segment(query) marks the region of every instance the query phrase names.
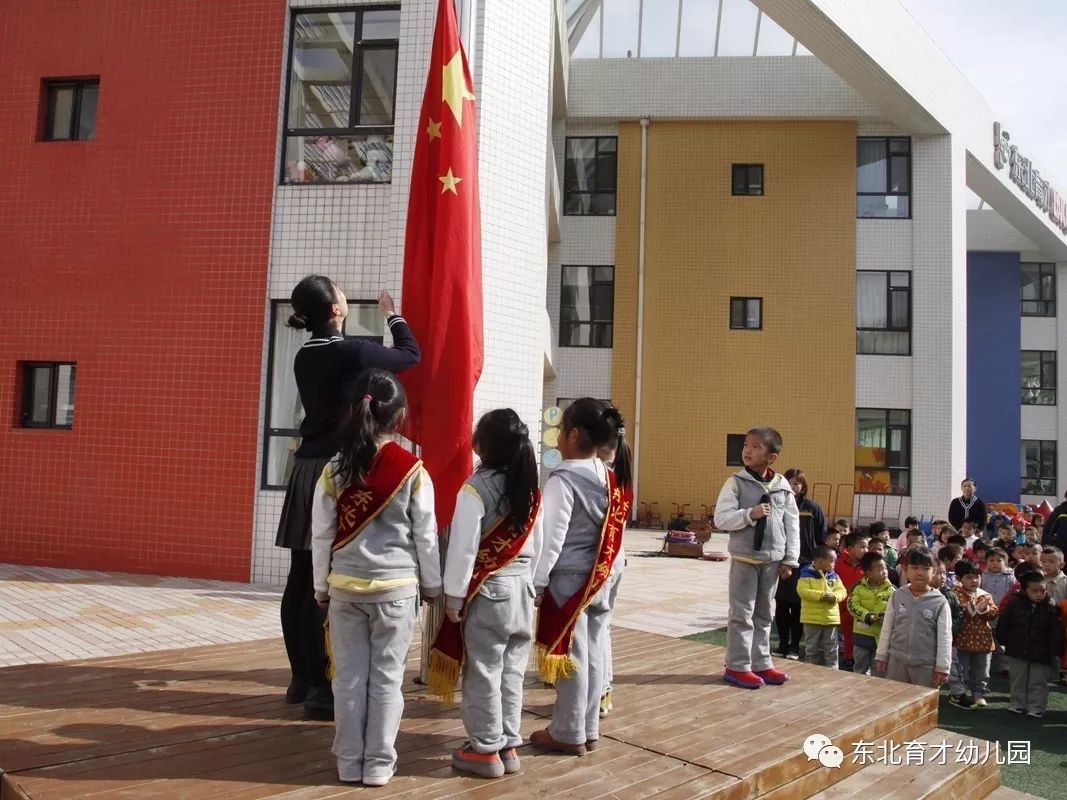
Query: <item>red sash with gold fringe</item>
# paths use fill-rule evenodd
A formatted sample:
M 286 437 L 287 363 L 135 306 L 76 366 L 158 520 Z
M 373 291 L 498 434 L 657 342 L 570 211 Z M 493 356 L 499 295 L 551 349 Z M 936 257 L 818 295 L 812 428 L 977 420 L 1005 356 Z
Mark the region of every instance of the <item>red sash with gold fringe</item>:
M 422 464 L 418 458 L 394 442 L 387 442 L 380 448 L 373 461 L 364 485 L 351 484 L 342 491 L 336 502 L 337 531 L 330 551 L 334 552 L 356 539 L 395 497 Z M 328 664 L 327 674 L 332 680 L 334 671 L 332 649 L 329 632 L 328 617 L 324 625 L 325 647 Z
M 607 580 L 621 546 L 623 530 L 633 503 L 633 490 L 618 488 L 614 474 L 609 470 L 607 474 L 608 504 L 602 528 L 596 561 L 584 588 L 559 606 L 546 588 L 542 598 L 535 639 L 539 657 L 539 668 L 542 678 L 550 683 L 572 676 L 577 667 L 570 654 L 573 632 L 579 616 L 591 602 Z
M 487 579 L 494 573 L 511 564 L 520 554 L 531 533 L 540 510 L 541 500 L 540 493 L 535 490 L 527 518 L 521 528 L 516 526 L 514 517 L 510 514 L 497 520 L 481 538 L 473 572 L 466 594 L 464 609 L 468 607 Z M 456 683 L 460 675 L 465 658 L 462 623 L 451 622 L 446 616 L 442 620 L 430 651 L 427 681 L 428 692 L 448 703 L 453 703 Z

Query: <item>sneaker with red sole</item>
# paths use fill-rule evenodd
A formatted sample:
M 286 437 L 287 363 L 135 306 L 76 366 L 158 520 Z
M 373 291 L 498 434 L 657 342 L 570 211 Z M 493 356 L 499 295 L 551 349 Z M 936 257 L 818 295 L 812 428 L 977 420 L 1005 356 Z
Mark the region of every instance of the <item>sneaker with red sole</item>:
M 753 673 L 762 680 L 765 684 L 772 685 L 782 685 L 791 678 L 788 674 L 771 667 L 767 669 Z
M 723 680 L 732 685 L 747 689 L 759 689 L 764 685 L 764 681 L 756 674 L 750 671 L 738 671 L 726 669 L 723 674 Z
M 513 747 L 503 749 L 498 754 L 504 767 L 505 774 L 515 774 L 521 771 L 521 764 L 517 749 Z
M 497 753 L 482 754 L 475 751 L 467 744 L 453 752 L 452 758 L 452 765 L 455 769 L 485 778 L 501 778 L 505 773 L 505 768 L 502 760 Z

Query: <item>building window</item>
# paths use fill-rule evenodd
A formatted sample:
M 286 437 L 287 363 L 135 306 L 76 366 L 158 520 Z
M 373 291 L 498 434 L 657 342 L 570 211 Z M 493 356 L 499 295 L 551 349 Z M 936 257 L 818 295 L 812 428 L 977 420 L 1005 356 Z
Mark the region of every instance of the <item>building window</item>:
M 616 208 L 617 137 L 568 137 L 565 142 L 564 215 L 597 215 L 614 216 Z
M 742 453 L 746 436 L 746 434 L 728 434 L 726 440 L 726 466 L 743 466 Z
M 910 411 L 895 409 L 873 409 L 857 408 L 856 413 L 855 479 L 855 492 L 861 494 L 885 494 L 910 495 L 911 425 Z
M 857 141 L 857 218 L 911 218 L 911 162 L 910 139 L 903 137 L 860 137 Z
M 762 298 L 754 297 L 730 297 L 730 329 L 739 330 L 762 330 Z
M 763 164 L 732 164 L 732 196 L 763 196 Z
M 396 6 L 292 13 L 286 122 L 285 154 L 282 182 L 289 184 L 324 183 L 387 183 L 391 180 L 400 11 Z
M 1021 401 L 1023 405 L 1056 405 L 1056 351 L 1028 351 L 1021 352 Z
M 98 98 L 99 77 L 80 79 L 49 79 L 44 81 L 43 90 L 44 105 L 42 139 L 46 141 L 88 141 L 94 139 Z
M 1022 495 L 1057 496 L 1056 486 L 1057 480 L 1056 469 L 1057 443 L 1053 440 L 1023 440 L 1021 444 L 1021 465 L 1022 469 L 1021 490 Z
M 905 271 L 858 271 L 857 276 L 857 354 L 911 355 L 911 298 L 910 273 Z
M 1052 317 L 1056 316 L 1056 282 L 1055 265 L 1051 263 L 1025 263 L 1020 264 L 1021 270 L 1021 312 L 1023 316 L 1031 316 Z
M 44 362 L 25 362 L 21 365 L 22 395 L 21 426 L 33 428 L 57 428 L 70 429 L 73 424 L 76 365 L 72 363 Z
M 612 348 L 613 325 L 614 266 L 562 266 L 560 308 L 560 347 L 583 347 Z
M 289 301 L 271 301 L 271 324 L 268 355 L 267 392 L 261 486 L 265 489 L 286 489 L 295 451 L 300 443 L 299 427 L 304 415 L 293 371 L 295 356 L 308 337 L 307 332 L 287 327 L 286 322 L 293 311 Z M 378 310 L 376 301 L 349 302 L 349 316 L 345 319 L 345 334 L 382 344 L 385 322 Z

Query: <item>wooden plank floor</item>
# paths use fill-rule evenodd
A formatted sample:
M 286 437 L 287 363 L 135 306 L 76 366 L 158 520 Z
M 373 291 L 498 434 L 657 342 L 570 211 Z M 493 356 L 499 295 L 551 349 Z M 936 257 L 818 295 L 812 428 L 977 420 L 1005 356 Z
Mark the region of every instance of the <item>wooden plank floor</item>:
M 376 797 L 433 799 L 438 798 L 700 798 L 806 798 L 855 772 L 848 759 L 842 770 L 826 770 L 804 756 L 800 747 L 808 735 L 822 732 L 848 753 L 856 739 L 913 738 L 936 725 L 936 692 L 790 662 L 792 682 L 748 693 L 721 683 L 722 648 L 635 631 L 615 629 L 616 711 L 602 723 L 601 749 L 580 759 L 537 754 L 523 747 L 523 773 L 494 782 L 456 775 L 449 765 L 450 751 L 464 741 L 459 712 L 429 700 L 413 682 L 417 651 L 410 657 L 406 712 L 398 740 L 399 774 L 386 788 L 373 790 Z M 313 800 L 357 797 L 372 790 L 338 784 L 331 749 L 332 725 L 302 721 L 300 710 L 281 702 L 289 672 L 280 640 L 263 641 L 0 670 L 0 796 L 1 800 L 147 799 Z M 544 725 L 555 694 L 531 675 L 525 696 L 524 735 Z

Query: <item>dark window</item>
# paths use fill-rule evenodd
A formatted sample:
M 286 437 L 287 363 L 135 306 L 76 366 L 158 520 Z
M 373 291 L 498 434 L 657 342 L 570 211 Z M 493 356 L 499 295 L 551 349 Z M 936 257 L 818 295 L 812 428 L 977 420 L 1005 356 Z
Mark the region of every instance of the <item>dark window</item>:
M 855 477 L 855 491 L 859 494 L 887 494 L 910 495 L 911 427 L 910 410 L 857 408 L 856 413 Z
M 763 196 L 763 164 L 732 164 L 732 196 Z
M 911 139 L 903 137 L 860 137 L 857 141 L 857 218 L 911 218 L 911 213 Z
M 743 466 L 742 455 L 746 434 L 728 434 L 726 441 L 726 466 Z
M 757 330 L 762 329 L 762 298 L 744 297 L 730 297 L 730 328 L 737 330 Z
M 1056 496 L 1057 470 L 1056 471 L 1057 443 L 1053 440 L 1023 440 L 1021 444 L 1022 477 L 1021 482 L 1021 491 L 1022 495 Z
M 72 363 L 44 362 L 25 362 L 21 365 L 22 395 L 21 426 L 36 428 L 71 428 L 73 424 L 76 365 Z
M 1021 351 L 1021 401 L 1023 405 L 1056 405 L 1056 351 Z
M 857 276 L 857 354 L 911 355 L 911 298 L 910 273 L 905 271 L 858 271 Z
M 616 213 L 617 137 L 568 137 L 565 142 L 564 215 L 603 215 L 612 216 Z
M 1021 270 L 1021 312 L 1023 316 L 1039 316 L 1052 317 L 1056 316 L 1056 282 L 1055 265 L 1051 263 L 1025 263 L 1020 264 Z
M 612 346 L 613 320 L 614 266 L 562 266 L 560 305 L 560 347 L 585 347 L 608 348 Z
M 286 489 L 294 454 L 300 442 L 299 427 L 304 415 L 293 371 L 294 359 L 301 346 L 309 338 L 306 331 L 299 331 L 287 326 L 286 322 L 293 311 L 289 301 L 271 301 L 271 323 L 268 358 L 267 392 L 261 486 L 265 489 Z M 377 309 L 377 303 L 369 301 L 356 302 L 349 300 L 349 313 L 344 326 L 347 335 L 382 343 L 384 336 L 384 321 Z
M 283 183 L 385 183 L 391 181 L 400 8 L 385 6 L 364 9 L 356 8 L 292 13 Z
M 99 77 L 80 79 L 45 79 L 43 88 L 44 104 L 42 139 L 46 141 L 88 141 L 94 139 L 98 98 Z

